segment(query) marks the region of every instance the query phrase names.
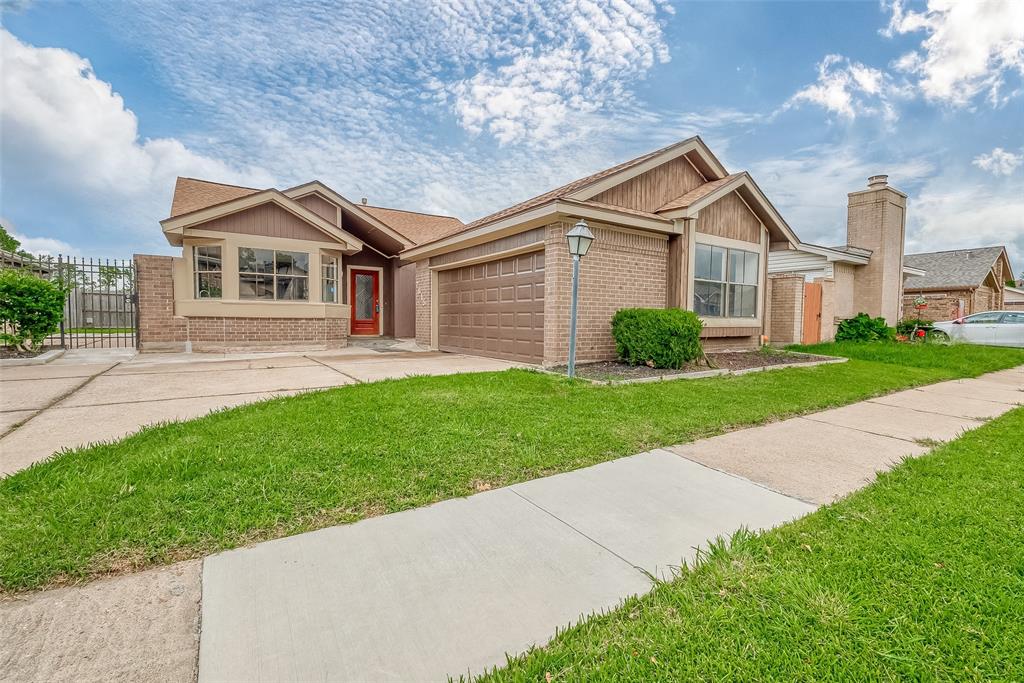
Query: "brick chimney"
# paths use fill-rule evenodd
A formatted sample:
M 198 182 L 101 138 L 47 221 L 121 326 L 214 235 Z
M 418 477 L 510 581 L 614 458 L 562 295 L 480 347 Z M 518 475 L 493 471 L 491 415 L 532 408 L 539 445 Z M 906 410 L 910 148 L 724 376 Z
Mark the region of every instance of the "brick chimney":
M 899 321 L 903 287 L 902 265 L 904 252 L 906 202 L 907 195 L 888 185 L 888 175 L 873 175 L 868 180 L 868 189 L 854 192 L 848 194 L 847 245 L 872 250 L 869 264 L 855 268 L 854 283 L 854 311 L 884 317 L 889 325 L 894 325 Z

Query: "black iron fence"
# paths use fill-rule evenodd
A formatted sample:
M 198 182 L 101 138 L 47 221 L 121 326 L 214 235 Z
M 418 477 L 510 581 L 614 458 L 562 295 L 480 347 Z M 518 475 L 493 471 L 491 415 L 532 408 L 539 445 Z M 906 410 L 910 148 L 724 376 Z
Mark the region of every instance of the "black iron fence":
M 24 269 L 42 278 L 61 284 L 68 292 L 64 310 L 64 318 L 59 331 L 46 340 L 45 345 L 69 349 L 82 348 L 135 348 L 137 344 L 137 300 L 135 284 L 135 270 L 133 261 L 124 259 L 100 259 L 63 256 L 33 256 L 15 255 L 5 252 L 0 260 L 0 267 Z

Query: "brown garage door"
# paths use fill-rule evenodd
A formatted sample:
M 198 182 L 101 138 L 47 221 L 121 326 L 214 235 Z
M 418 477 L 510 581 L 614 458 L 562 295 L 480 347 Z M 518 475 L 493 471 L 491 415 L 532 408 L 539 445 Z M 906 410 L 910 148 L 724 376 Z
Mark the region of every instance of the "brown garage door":
M 439 346 L 441 350 L 508 359 L 532 363 L 541 363 L 543 359 L 544 291 L 544 251 L 538 251 L 507 258 L 438 272 L 438 320 Z

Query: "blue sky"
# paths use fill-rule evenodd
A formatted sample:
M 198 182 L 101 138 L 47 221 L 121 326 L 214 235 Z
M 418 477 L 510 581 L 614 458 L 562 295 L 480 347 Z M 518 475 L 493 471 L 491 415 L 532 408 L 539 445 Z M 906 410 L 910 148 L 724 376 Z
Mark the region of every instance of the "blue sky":
M 1006 244 L 1016 271 L 1024 262 L 1024 2 L 661 2 L 654 0 L 584 0 L 476 2 L 139 2 L 4 0 L 0 42 L 0 217 L 31 249 L 103 256 L 172 252 L 159 231 L 177 174 L 279 189 L 317 177 L 353 200 L 365 196 L 374 204 L 456 215 L 467 221 L 678 139 L 699 133 L 732 171 L 748 169 L 804 241 L 833 245 L 844 242 L 846 192 L 864 188 L 869 174 L 888 173 L 892 184 L 909 194 L 908 247 L 910 251 Z

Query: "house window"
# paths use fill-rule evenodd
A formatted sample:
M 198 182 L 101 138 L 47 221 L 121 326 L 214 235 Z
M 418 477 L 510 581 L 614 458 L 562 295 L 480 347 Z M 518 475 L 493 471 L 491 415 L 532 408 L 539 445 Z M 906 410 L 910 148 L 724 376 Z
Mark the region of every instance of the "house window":
M 694 310 L 700 317 L 755 318 L 757 313 L 759 254 L 755 252 L 697 243 L 696 248 L 694 282 Z
M 336 257 L 322 256 L 321 260 L 322 280 L 322 300 L 326 303 L 338 303 L 338 260 Z
M 194 258 L 194 295 L 197 299 L 222 297 L 222 259 L 220 246 L 195 246 L 193 250 Z
M 240 247 L 239 252 L 239 298 L 244 299 L 277 300 L 308 300 L 309 253 L 250 248 Z

